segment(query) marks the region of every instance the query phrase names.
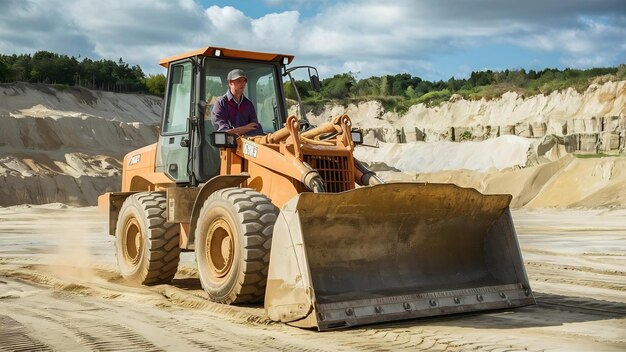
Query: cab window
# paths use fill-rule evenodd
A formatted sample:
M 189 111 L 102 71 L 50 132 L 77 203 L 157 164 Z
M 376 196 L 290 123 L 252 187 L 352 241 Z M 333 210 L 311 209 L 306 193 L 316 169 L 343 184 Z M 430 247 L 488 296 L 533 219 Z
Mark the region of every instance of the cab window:
M 176 64 L 170 69 L 170 73 L 168 90 L 169 94 L 163 128 L 163 133 L 168 133 L 185 132 L 187 128 L 187 120 L 190 116 L 192 83 L 192 67 L 191 62 L 183 62 L 185 63 Z
M 221 98 L 228 91 L 227 73 L 236 68 L 244 70 L 248 79 L 248 82 L 244 91 L 244 95 L 253 102 L 258 119 L 265 133 L 273 132 L 279 128 L 278 124 L 279 118 L 278 94 L 277 92 L 279 79 L 277 78 L 274 64 L 243 62 L 235 62 L 223 60 L 210 60 L 205 71 L 205 93 L 204 95 L 207 106 L 207 110 L 204 118 L 209 119 L 213 105 L 217 99 Z

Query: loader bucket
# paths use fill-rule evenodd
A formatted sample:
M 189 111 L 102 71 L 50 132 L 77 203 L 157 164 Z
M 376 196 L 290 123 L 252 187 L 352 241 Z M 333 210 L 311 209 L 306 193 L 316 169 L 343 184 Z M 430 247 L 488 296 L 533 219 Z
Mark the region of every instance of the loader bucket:
M 301 193 L 283 207 L 274 229 L 265 301 L 265 308 L 270 318 L 297 326 L 325 330 L 381 322 L 457 313 L 524 306 L 535 303 L 528 281 L 508 206 L 512 197 L 508 195 L 484 195 L 475 190 L 450 184 L 392 183 L 361 188 L 341 193 Z

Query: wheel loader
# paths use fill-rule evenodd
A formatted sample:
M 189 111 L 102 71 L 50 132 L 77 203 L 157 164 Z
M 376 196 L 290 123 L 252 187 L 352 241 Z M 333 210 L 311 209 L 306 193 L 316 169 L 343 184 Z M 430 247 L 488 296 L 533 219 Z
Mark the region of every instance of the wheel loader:
M 363 140 L 360 132 L 354 129 L 348 115 L 338 116 L 315 127 L 308 122 L 300 101 L 299 117 L 289 116 L 282 79 L 287 76 L 295 88 L 292 72 L 298 68 L 308 72 L 313 87 L 319 89 L 317 69 L 307 66 L 288 67 L 294 56 L 210 47 L 164 59 L 159 63 L 169 71 L 159 141 L 124 156 L 121 191 L 102 194 L 97 201 L 108 218 L 108 232 L 115 237 L 117 259 L 122 277 L 132 282 L 148 285 L 170 283 L 176 273 L 181 251 L 195 251 L 200 282 L 209 299 L 224 304 L 249 304 L 262 301 L 270 319 L 296 326 L 324 330 L 421 317 L 534 305 L 509 208 L 511 195 L 487 195 L 451 184 L 417 183 L 386 183 L 353 156 L 354 148 Z M 215 131 L 211 122 L 211 108 L 227 89 L 227 73 L 235 68 L 245 70 L 248 80 L 245 94 L 254 104 L 264 135 L 247 137 L 244 130 Z

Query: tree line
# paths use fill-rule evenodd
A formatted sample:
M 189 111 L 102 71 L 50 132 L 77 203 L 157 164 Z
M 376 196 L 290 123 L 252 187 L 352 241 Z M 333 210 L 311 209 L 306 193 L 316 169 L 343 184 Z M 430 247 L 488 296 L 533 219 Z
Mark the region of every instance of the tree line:
M 346 102 L 370 100 L 380 100 L 386 108 L 398 111 L 406 111 L 412 105 L 423 103 L 434 105 L 448 100 L 455 94 L 467 99 L 495 98 L 510 90 L 528 96 L 542 93 L 546 94 L 571 87 L 582 93 L 596 79 L 603 76 L 608 80 L 626 80 L 626 65 L 622 64 L 617 67 L 583 69 L 561 69 L 547 68 L 539 71 L 522 69 L 498 71 L 487 70 L 472 72 L 468 78 L 458 78 L 452 77 L 446 81 L 428 81 L 407 73 L 393 75 L 375 76 L 358 80 L 356 74 L 351 72 L 334 75 L 333 77 L 322 80 L 321 92 L 314 92 L 306 81 L 297 81 L 296 85 L 301 96 L 307 105 L 318 105 L 332 100 Z M 289 82 L 286 88 L 288 98 L 295 99 L 295 95 Z
M 90 89 L 120 92 L 136 92 L 162 95 L 165 87 L 165 75 L 145 75 L 139 65 L 131 66 L 121 58 L 117 61 L 109 60 L 95 60 L 71 56 L 58 54 L 46 51 L 39 51 L 33 54 L 7 55 L 0 54 L 0 82 L 8 82 L 23 81 L 33 83 L 42 83 L 85 87 Z
M 617 67 L 594 68 L 583 70 L 567 68 L 563 70 L 548 68 L 539 71 L 522 69 L 498 71 L 487 70 L 472 72 L 468 78 L 458 78 L 452 77 L 448 80 L 430 81 L 405 73 L 393 75 L 374 76 L 357 80 L 357 73 L 350 72 L 335 75 L 322 81 L 322 90 L 315 93 L 306 81 L 296 81 L 296 86 L 306 105 L 317 105 L 332 101 L 347 102 L 351 101 L 380 100 L 387 109 L 405 111 L 412 105 L 420 103 L 435 104 L 449 100 L 455 93 L 467 99 L 495 98 L 508 91 L 515 91 L 522 95 L 547 94 L 553 91 L 572 87 L 580 91 L 584 91 L 595 78 L 602 76 L 620 80 L 626 79 L 626 65 L 622 64 Z M 0 82 L 26 81 L 33 83 L 41 83 L 79 86 L 91 89 L 121 92 L 138 92 L 163 96 L 166 82 L 165 75 L 161 74 L 146 76 L 138 64 L 131 66 L 121 58 L 117 61 L 109 60 L 95 60 L 53 53 L 46 51 L 38 51 L 32 55 L 26 54 L 0 55 Z M 291 99 L 295 99 L 296 95 L 289 81 L 285 85 L 286 96 Z

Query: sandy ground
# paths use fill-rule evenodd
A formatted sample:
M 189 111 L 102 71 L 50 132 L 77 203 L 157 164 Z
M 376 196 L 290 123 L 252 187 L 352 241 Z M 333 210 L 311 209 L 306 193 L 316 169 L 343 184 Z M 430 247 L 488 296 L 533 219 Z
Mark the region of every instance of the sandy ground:
M 245 307 L 224 306 L 207 301 L 198 281 L 193 253 L 184 253 L 178 273 L 172 284 L 149 287 L 130 286 L 121 280 L 116 267 L 113 239 L 104 233 L 104 223 L 94 207 L 74 208 L 58 204 L 41 206 L 20 206 L 0 208 L 0 351 L 49 350 L 149 351 L 166 350 L 186 351 L 229 350 L 345 351 L 366 350 L 483 350 L 487 351 L 540 350 L 625 351 L 626 345 L 626 210 L 513 211 L 513 215 L 531 284 L 538 302 L 536 306 L 507 310 L 396 322 L 322 333 L 274 323 L 267 319 L 261 306 Z
M 237 307 L 208 302 L 200 286 L 193 253 L 185 253 L 173 284 L 142 288 L 125 283 L 118 274 L 112 237 L 105 234 L 105 223 L 93 207 L 76 208 L 59 205 L 0 207 L 0 351 L 131 351 L 284 350 L 291 351 L 478 350 L 493 351 L 538 350 L 626 351 L 626 159 L 622 157 L 584 159 L 554 155 L 528 168 L 529 139 L 507 136 L 479 143 L 445 143 L 451 126 L 464 128 L 475 136 L 488 135 L 497 128 L 516 132 L 531 128 L 550 134 L 598 132 L 598 120 L 589 117 L 604 116 L 609 130 L 624 126 L 626 81 L 591 86 L 583 95 L 570 90 L 526 99 L 511 93 L 492 101 L 455 101 L 432 108 L 420 105 L 402 116 L 381 110 L 381 104 L 372 102 L 328 109 L 310 117 L 313 121 L 348 113 L 357 127 L 380 128 L 386 139 L 395 141 L 397 128 L 407 132 L 407 140 L 414 140 L 419 127 L 430 143 L 386 144 L 354 152 L 365 161 L 380 163 L 384 174 L 394 173 L 403 180 L 427 182 L 451 182 L 487 193 L 512 193 L 514 206 L 529 208 L 512 212 L 537 305 L 518 309 L 414 320 L 319 333 L 270 322 L 261 306 Z M 81 90 L 57 91 L 41 85 L 0 85 L 0 205 L 59 202 L 91 205 L 99 193 L 118 188 L 122 154 L 156 141 L 155 122 L 159 120 L 162 104 L 158 98 Z M 619 210 L 530 210 L 548 207 L 612 207 Z

